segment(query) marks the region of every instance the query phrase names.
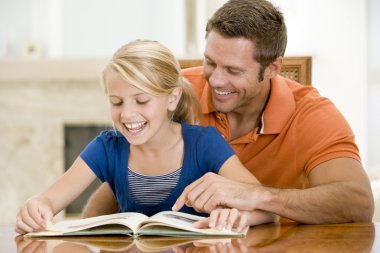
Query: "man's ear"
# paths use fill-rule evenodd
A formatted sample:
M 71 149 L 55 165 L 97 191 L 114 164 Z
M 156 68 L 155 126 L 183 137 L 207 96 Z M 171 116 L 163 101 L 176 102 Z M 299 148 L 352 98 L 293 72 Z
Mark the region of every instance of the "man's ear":
M 175 111 L 175 110 L 182 95 L 182 88 L 180 87 L 176 87 L 171 93 L 169 96 L 168 101 L 168 109 L 171 111 Z
M 280 73 L 283 60 L 283 58 L 284 57 L 280 56 L 276 58 L 275 61 L 274 61 L 268 65 L 266 72 L 267 74 L 267 78 L 271 79 L 272 78 L 278 74 Z

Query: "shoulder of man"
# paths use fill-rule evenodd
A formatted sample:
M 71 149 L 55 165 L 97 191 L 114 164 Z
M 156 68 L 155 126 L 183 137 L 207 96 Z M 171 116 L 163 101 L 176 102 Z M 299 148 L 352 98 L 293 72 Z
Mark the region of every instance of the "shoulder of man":
M 203 67 L 201 66 L 197 67 L 194 67 L 183 69 L 181 73 L 182 73 L 182 76 L 188 80 L 191 84 L 198 98 L 200 98 L 207 83 L 206 79 L 203 73 Z

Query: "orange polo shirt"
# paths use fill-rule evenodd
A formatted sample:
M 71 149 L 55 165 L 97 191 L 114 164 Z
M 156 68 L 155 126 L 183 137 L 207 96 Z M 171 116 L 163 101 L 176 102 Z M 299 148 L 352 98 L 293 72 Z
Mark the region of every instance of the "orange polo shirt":
M 225 138 L 232 147 L 246 168 L 252 172 L 262 184 L 277 187 L 303 188 L 308 185 L 307 176 L 313 168 L 322 163 L 335 158 L 348 157 L 360 161 L 359 151 L 354 139 L 354 135 L 347 121 L 330 100 L 321 96 L 316 89 L 310 86 L 305 86 L 291 80 L 278 76 L 272 78 L 270 96 L 262 118 L 262 127 L 259 133 L 257 128 L 243 136 L 233 140 L 229 140 L 229 126 L 226 114 L 217 112 L 212 103 L 211 92 L 203 73 L 202 66 L 183 70 L 183 74 L 191 83 L 201 103 L 203 115 L 201 125 L 214 126 Z

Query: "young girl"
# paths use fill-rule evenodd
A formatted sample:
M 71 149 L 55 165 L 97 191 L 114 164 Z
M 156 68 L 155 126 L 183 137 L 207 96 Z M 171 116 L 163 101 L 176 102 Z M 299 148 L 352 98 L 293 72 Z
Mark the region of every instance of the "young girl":
M 232 179 L 249 183 L 258 183 L 251 173 L 244 168 L 231 148 L 214 128 L 189 125 L 196 123 L 200 116 L 200 108 L 199 103 L 188 82 L 181 77 L 179 64 L 169 50 L 157 42 L 137 40 L 126 45 L 119 49 L 105 68 L 103 75 L 104 88 L 109 101 L 112 120 L 117 130 L 104 131 L 87 146 L 66 173 L 44 192 L 27 200 L 18 213 L 15 230 L 22 233 L 43 229 L 48 221 L 77 197 L 96 177 L 109 184 L 117 200 L 121 212 L 140 212 L 149 216 L 161 211 L 170 210 L 177 199 L 187 185 L 209 172 L 213 172 Z M 240 231 L 244 226 L 273 221 L 273 215 L 239 212 L 235 209 L 221 208 L 213 211 L 208 219 L 196 225 L 202 227 L 215 227 L 219 229 L 236 227 Z M 200 215 L 194 209 L 184 206 L 180 211 Z

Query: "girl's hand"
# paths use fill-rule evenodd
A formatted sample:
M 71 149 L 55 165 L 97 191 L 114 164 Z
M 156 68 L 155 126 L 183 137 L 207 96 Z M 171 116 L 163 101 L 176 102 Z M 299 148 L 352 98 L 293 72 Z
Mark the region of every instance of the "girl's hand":
M 229 230 L 233 229 L 237 231 L 237 232 L 241 232 L 248 224 L 248 216 L 249 212 L 241 212 L 234 208 L 230 209 L 231 208 L 226 208 L 222 209 L 216 209 L 211 212 L 209 217 L 195 223 L 194 222 L 194 227 L 199 228 L 215 228 L 219 230 L 225 230 L 223 229 Z
M 53 214 L 52 208 L 49 199 L 38 196 L 36 196 L 27 200 L 23 206 L 20 209 L 17 215 L 16 219 L 15 232 L 22 234 L 35 231 L 42 230 L 46 228 L 46 224 L 52 220 Z

